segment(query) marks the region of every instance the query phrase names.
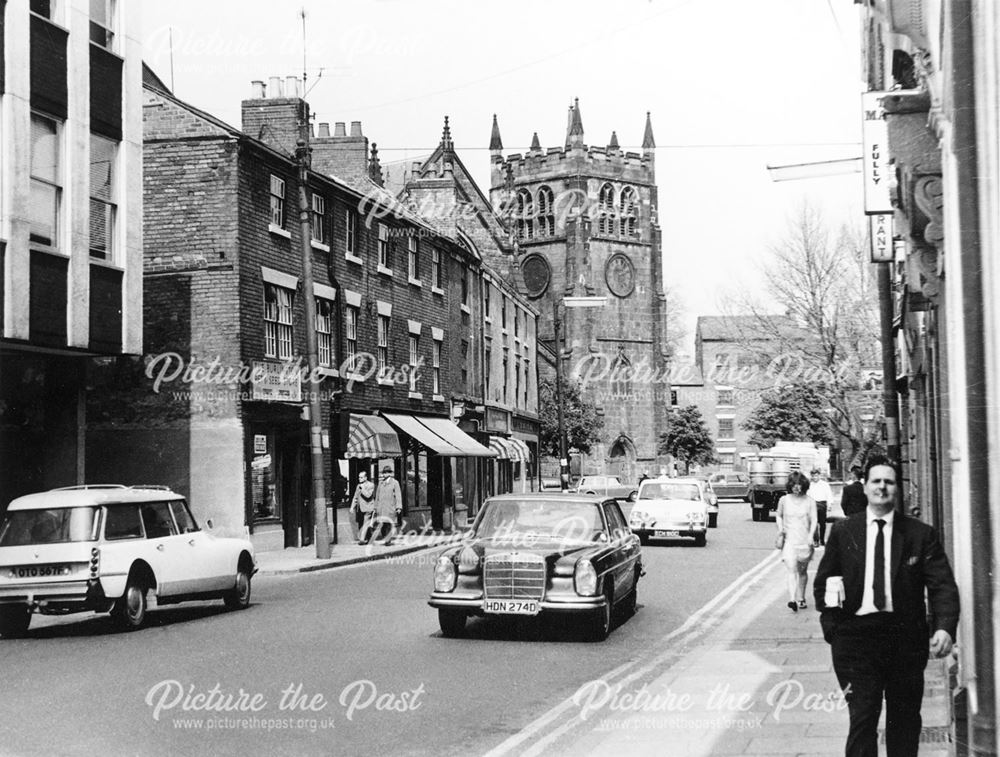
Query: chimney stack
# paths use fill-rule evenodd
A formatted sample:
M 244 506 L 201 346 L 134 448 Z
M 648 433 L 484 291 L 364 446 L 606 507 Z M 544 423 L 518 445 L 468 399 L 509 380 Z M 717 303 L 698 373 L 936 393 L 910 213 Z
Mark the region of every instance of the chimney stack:
M 266 88 L 262 80 L 252 80 L 252 97 L 241 102 L 242 131 L 251 137 L 262 141 L 285 155 L 293 155 L 301 133 L 301 125 L 310 123 L 308 105 L 299 95 L 300 87 L 297 77 L 268 77 Z

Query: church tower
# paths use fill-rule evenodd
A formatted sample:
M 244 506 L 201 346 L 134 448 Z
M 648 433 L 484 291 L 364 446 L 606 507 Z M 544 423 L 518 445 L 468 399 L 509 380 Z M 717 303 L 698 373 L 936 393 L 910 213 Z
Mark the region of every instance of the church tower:
M 650 117 L 647 112 L 641 152 L 623 152 L 615 131 L 605 147 L 586 146 L 579 101 L 569 107 L 565 145 L 543 149 L 536 133 L 527 153 L 504 156 L 498 121 L 494 115 L 490 144 L 491 166 L 490 200 L 495 208 L 504 208 L 514 240 L 514 268 L 517 284 L 541 313 L 538 323 L 539 340 L 554 346 L 553 313 L 558 312 L 565 344 L 563 368 L 566 378 L 583 380 L 583 395 L 596 403 L 604 418 L 601 444 L 584 457 L 582 474 L 605 472 L 620 475 L 625 482 L 635 482 L 640 472 L 657 473 L 667 460 L 657 453 L 658 435 L 665 430 L 670 403 L 660 229 L 657 220 L 654 141 Z M 578 297 L 605 297 L 603 307 L 567 308 Z

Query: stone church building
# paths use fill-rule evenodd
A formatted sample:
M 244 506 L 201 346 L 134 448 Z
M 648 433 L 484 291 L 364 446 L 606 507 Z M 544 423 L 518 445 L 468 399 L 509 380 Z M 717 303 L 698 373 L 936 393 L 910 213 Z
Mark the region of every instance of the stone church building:
M 587 146 L 580 107 L 577 101 L 569 109 L 565 145 L 544 149 L 535 133 L 528 153 L 504 156 L 498 121 L 494 118 L 491 140 L 491 204 L 510 220 L 513 251 L 512 278 L 540 314 L 538 325 L 539 342 L 554 345 L 554 319 L 558 318 L 563 341 L 564 377 L 582 382 L 584 396 L 596 403 L 605 420 L 601 442 L 582 458 L 581 474 L 606 472 L 634 482 L 641 472 L 655 473 L 668 464 L 657 452 L 657 437 L 665 428 L 670 399 L 665 303 L 652 126 L 647 113 L 641 153 L 623 152 L 613 131 L 606 146 Z M 552 375 L 554 366 L 541 365 L 542 372 Z M 576 298 L 605 298 L 601 302 Z

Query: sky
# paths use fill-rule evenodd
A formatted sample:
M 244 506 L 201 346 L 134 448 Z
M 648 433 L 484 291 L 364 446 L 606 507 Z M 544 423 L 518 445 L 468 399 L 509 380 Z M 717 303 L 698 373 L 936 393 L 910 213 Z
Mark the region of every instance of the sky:
M 805 200 L 821 208 L 832 226 L 863 220 L 861 175 L 857 173 L 774 183 L 766 167 L 860 156 L 860 50 L 857 7 L 846 0 L 504 0 L 356 0 L 352 2 L 251 0 L 143 0 L 145 60 L 179 97 L 239 128 L 241 100 L 250 97 L 252 79 L 307 74 L 307 97 L 317 122 L 361 121 L 364 135 L 377 144 L 382 163 L 416 160 L 430 153 L 439 142 L 446 114 L 459 156 L 486 194 L 489 188 L 489 139 L 493 114 L 497 115 L 506 154 L 526 151 L 536 130 L 543 148 L 564 144 L 568 106 L 578 97 L 587 145 L 606 146 L 614 129 L 623 150 L 640 150 L 647 110 L 651 115 L 656 144 L 656 169 L 666 282 L 683 303 L 691 351 L 695 317 L 722 313 L 742 289 L 767 299 L 761 272 L 771 246 L 786 236 L 789 217 Z

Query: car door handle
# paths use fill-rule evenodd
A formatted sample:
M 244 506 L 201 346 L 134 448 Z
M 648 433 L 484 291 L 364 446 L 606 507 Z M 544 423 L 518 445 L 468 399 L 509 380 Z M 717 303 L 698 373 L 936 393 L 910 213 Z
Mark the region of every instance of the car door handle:
M 164 545 L 160 544 L 156 546 L 156 548 L 157 550 L 162 552 L 165 548 Z

